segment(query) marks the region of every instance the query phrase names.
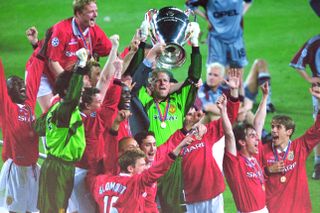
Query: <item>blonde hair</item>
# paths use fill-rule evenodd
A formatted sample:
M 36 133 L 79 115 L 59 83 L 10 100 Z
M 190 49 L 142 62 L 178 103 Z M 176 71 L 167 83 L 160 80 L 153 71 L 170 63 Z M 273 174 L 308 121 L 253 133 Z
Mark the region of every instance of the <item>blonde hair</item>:
M 82 12 L 82 11 L 86 5 L 90 4 L 91 2 L 96 3 L 96 0 L 74 0 L 73 3 L 73 8 L 74 14 L 75 16 L 77 12 Z
M 207 73 L 211 71 L 211 69 L 216 68 L 218 68 L 220 71 L 221 76 L 224 76 L 225 74 L 225 66 L 224 66 L 221 64 L 217 62 L 214 62 L 207 65 Z

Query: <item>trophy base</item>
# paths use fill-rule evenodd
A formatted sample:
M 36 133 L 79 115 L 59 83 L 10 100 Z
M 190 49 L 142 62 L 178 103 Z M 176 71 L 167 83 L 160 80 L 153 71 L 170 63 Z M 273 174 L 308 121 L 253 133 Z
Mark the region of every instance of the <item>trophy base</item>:
M 184 49 L 179 45 L 171 43 L 172 44 L 167 44 L 166 49 L 165 49 L 163 54 L 158 58 L 157 63 L 157 67 L 160 68 L 168 70 L 170 70 L 174 68 L 180 67 L 185 63 L 186 59 L 186 53 Z

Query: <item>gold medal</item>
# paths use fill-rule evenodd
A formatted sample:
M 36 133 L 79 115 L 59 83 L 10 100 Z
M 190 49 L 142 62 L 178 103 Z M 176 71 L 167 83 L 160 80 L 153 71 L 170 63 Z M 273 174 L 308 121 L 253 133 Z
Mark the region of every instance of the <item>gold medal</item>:
M 286 177 L 285 176 L 281 176 L 280 181 L 281 183 L 285 183 L 286 181 Z
M 164 129 L 166 128 L 166 124 L 163 120 L 163 122 L 161 122 L 160 127 Z
M 266 185 L 262 184 L 262 190 L 265 191 L 265 186 Z

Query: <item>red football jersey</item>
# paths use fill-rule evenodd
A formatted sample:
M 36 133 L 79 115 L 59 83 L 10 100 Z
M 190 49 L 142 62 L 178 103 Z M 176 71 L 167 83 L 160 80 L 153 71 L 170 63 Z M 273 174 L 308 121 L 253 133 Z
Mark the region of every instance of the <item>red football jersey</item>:
M 83 155 L 80 162 L 76 163 L 76 166 L 81 168 L 88 169 L 90 165 L 102 159 L 104 153 L 103 149 L 105 141 L 103 135 L 106 126 L 110 126 L 110 123 L 114 121 L 111 119 L 117 111 L 117 107 L 120 99 L 121 92 L 121 88 L 120 83 L 112 83 L 109 88 L 105 96 L 102 104 L 100 108 L 96 112 L 89 114 L 91 115 L 86 115 L 82 113 L 82 118 L 85 129 L 86 143 L 86 147 Z
M 121 174 L 116 176 L 100 175 L 96 176 L 89 173 L 87 177 L 87 183 L 92 194 L 95 200 L 99 206 L 99 211 L 102 213 L 110 212 L 113 207 L 120 213 L 125 212 L 144 212 L 145 207 L 146 187 L 151 187 L 157 180 L 159 178 L 164 175 L 174 161 L 168 155 L 159 161 L 155 163 L 151 167 L 140 174 L 130 176 L 127 174 L 119 173 Z
M 181 154 L 183 158 L 182 164 L 184 189 L 186 201 L 188 203 L 192 203 L 199 202 L 211 199 L 222 193 L 225 189 L 225 185 L 223 176 L 212 154 L 212 147 L 224 134 L 222 126 L 222 121 L 220 118 L 219 120 L 213 121 L 206 125 L 207 127 L 207 132 L 201 140 L 196 140 L 191 144 L 183 149 Z M 158 147 L 156 158 L 158 159 L 166 153 L 172 150 L 177 145 L 177 141 L 181 141 L 184 135 L 181 131 L 178 131 L 164 144 Z M 228 101 L 228 116 L 233 123 L 236 119 L 239 107 L 239 102 L 234 102 Z M 176 141 L 174 145 L 173 141 Z
M 272 174 L 266 178 L 266 199 L 267 207 L 271 213 L 276 212 L 289 213 L 300 212 L 298 213 L 310 212 L 312 211 L 306 171 L 306 160 L 314 147 L 319 143 L 320 133 L 320 114 L 318 114 L 315 124 L 311 128 L 307 130 L 305 134 L 291 142 L 285 161 L 285 172 Z M 263 165 L 268 166 L 272 164 L 277 160 L 271 143 L 264 145 L 262 157 Z M 284 182 L 280 179 L 284 176 L 286 181 Z
M 75 18 L 70 18 L 59 22 L 53 26 L 52 30 L 53 32 L 50 40 L 48 44 L 47 54 L 49 59 L 56 61 L 60 63 L 64 70 L 70 70 L 77 61 L 76 51 L 84 47 L 89 50 L 91 55 L 96 54 L 99 56 L 107 56 L 111 50 L 112 44 L 111 42 L 101 28 L 97 25 L 88 28 L 83 32 L 81 32 L 75 23 Z M 50 79 L 53 74 L 46 73 Z
M 266 200 L 265 191 L 264 176 L 261 167 L 258 162 L 258 160 L 254 158 L 253 161 L 249 162 L 243 157 L 239 155 L 235 156 L 230 153 L 226 151 L 224 157 L 223 166 L 226 179 L 232 193 L 238 211 L 243 212 L 250 212 L 259 210 L 264 208 L 266 205 L 265 198 Z
M 26 73 L 26 100 L 24 104 L 19 104 L 13 103 L 7 91 L 6 81 L 2 64 L 0 60 L 0 115 L 3 123 L 2 124 L 3 139 L 5 143 L 2 155 L 6 160 L 9 157 L 13 159 L 14 163 L 20 166 L 29 166 L 35 164 L 37 161 L 39 153 L 38 144 L 38 136 L 34 131 L 32 125 L 35 120 L 34 110 L 35 110 L 37 94 L 44 65 L 44 62 L 36 58 L 28 65 Z

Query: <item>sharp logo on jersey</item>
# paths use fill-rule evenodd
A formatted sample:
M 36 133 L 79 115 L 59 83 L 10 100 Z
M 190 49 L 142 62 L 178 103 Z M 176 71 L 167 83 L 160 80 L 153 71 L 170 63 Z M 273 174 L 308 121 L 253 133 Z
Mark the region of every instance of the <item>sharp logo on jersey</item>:
M 240 14 L 235 10 L 227 10 L 229 11 L 224 11 L 214 12 L 213 15 L 215 18 L 221 18 L 225 16 L 235 16 Z
M 57 47 L 59 44 L 59 39 L 56 37 L 54 37 L 51 42 L 51 44 L 53 47 Z
M 111 182 L 107 182 L 104 186 L 100 186 L 99 189 L 99 194 L 102 194 L 107 191 L 112 191 L 117 193 L 122 194 L 124 193 L 127 187 L 119 183 Z
M 206 145 L 202 142 L 197 144 L 192 145 L 188 145 L 190 146 L 184 148 L 182 154 L 183 156 L 189 153 L 198 149 L 206 147 L 204 146 Z

